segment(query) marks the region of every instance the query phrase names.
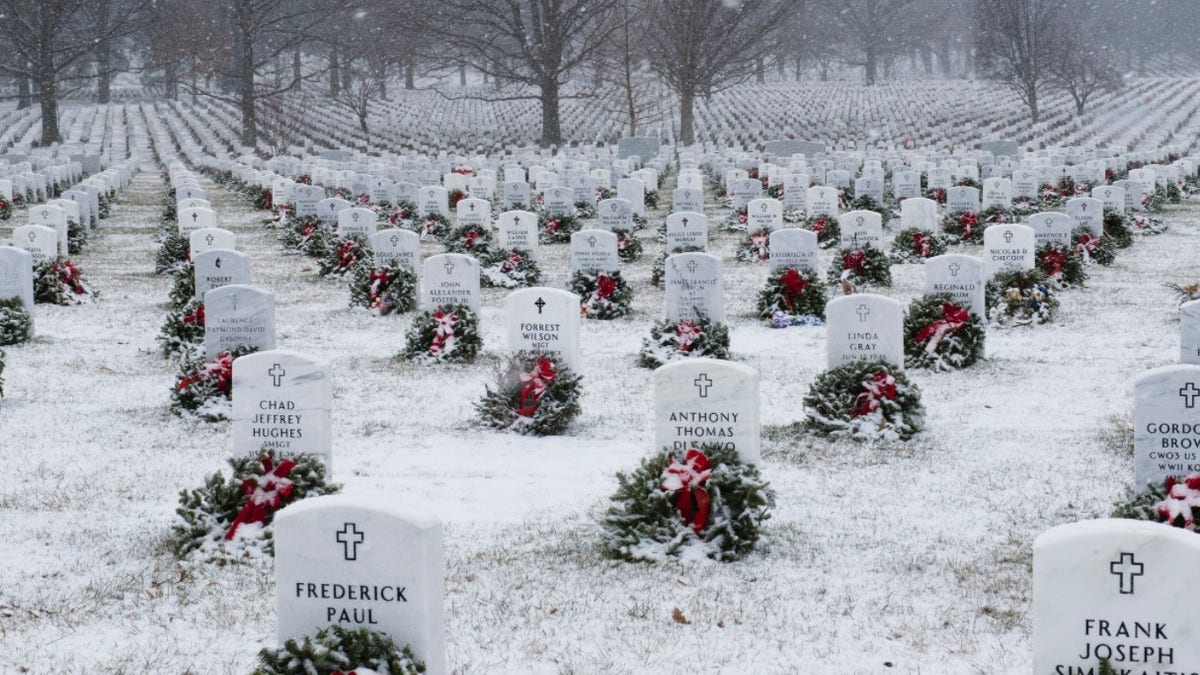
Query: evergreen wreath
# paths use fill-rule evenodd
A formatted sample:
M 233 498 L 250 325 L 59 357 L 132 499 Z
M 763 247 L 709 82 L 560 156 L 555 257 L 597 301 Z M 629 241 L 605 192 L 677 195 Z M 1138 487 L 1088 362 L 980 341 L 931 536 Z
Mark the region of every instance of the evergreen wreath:
M 47 261 L 37 266 L 34 271 L 34 301 L 39 304 L 76 305 L 91 301 L 98 295 L 87 283 L 80 270 L 69 260 L 60 258 L 53 261 Z
M 969 367 L 982 358 L 985 338 L 985 323 L 966 308 L 959 305 L 951 294 L 945 293 L 926 294 L 913 301 L 909 307 L 904 320 L 904 349 L 906 366 L 912 368 L 926 368 L 940 372 L 944 372 Z
M 384 267 L 374 268 L 368 260 L 364 260 L 355 266 L 350 282 L 350 305 L 364 307 L 370 310 L 378 316 L 386 316 L 390 314 L 403 314 L 411 311 L 416 308 L 418 281 L 417 276 L 412 271 L 395 261 Z
M 1084 227 L 1077 227 L 1072 232 L 1073 251 L 1082 259 L 1084 264 L 1095 263 L 1104 266 L 1110 265 L 1116 260 L 1116 247 L 1113 238 L 1106 235 L 1097 237 Z
M 406 335 L 406 344 L 402 354 L 405 359 L 427 363 L 440 362 L 473 362 L 482 345 L 478 330 L 478 315 L 466 305 L 442 305 L 432 311 L 425 311 L 416 316 Z
M 644 193 L 643 204 L 646 210 L 653 210 L 658 208 L 659 195 L 657 189 L 647 189 Z
M 730 360 L 728 327 L 724 324 L 711 322 L 703 313 L 698 313 L 698 317 L 695 321 L 683 320 L 676 322 L 666 319 L 656 322 L 651 328 L 649 338 L 644 338 L 637 362 L 641 367 L 653 369 L 672 361 L 688 358 L 704 357 Z
M 631 262 L 635 261 L 641 257 L 643 250 L 643 245 L 640 239 L 629 230 L 618 228 L 611 230 L 617 238 L 617 249 L 619 259 L 623 262 Z
M 752 232 L 748 232 L 743 240 L 739 243 L 735 254 L 738 260 L 745 262 L 765 262 L 769 260 L 770 256 L 769 240 L 771 231 L 767 229 L 760 229 Z
M 1178 185 L 1174 182 L 1168 182 L 1163 189 L 1163 193 L 1167 201 L 1172 204 L 1179 204 L 1182 200 L 1182 193 Z
M 474 405 L 480 423 L 491 428 L 538 436 L 559 435 L 580 414 L 581 377 L 554 357 L 522 353 L 512 357 L 496 371 L 495 389 L 488 385 L 482 399 Z
M 348 278 L 354 274 L 356 268 L 361 264 L 370 265 L 372 254 L 368 243 L 364 237 L 357 235 L 352 235 L 349 237 L 332 239 L 325 255 L 318 260 L 319 275 L 323 277 Z
M 1159 190 L 1155 190 L 1143 198 L 1143 206 L 1145 211 L 1151 213 L 1161 213 L 1165 207 L 1166 199 L 1163 193 Z
M 13 203 L 10 201 L 0 197 L 0 220 L 7 220 L 11 219 L 13 211 Z
M 265 447 L 259 454 L 227 459 L 232 472 L 226 477 L 217 472 L 207 478 L 201 487 L 180 491 L 177 522 L 172 525 L 167 545 L 178 559 L 190 558 L 221 564 L 274 556 L 273 519 L 277 511 L 299 500 L 336 493 L 342 486 L 329 483 L 324 462 L 314 455 L 299 454 L 281 461 Z
M 1001 326 L 1040 324 L 1052 322 L 1059 306 L 1059 302 L 1050 289 L 1049 282 L 1044 273 L 1039 270 L 1000 272 L 987 284 L 985 295 L 988 319 Z
M 1084 269 L 1084 259 L 1080 253 L 1079 244 L 1072 249 L 1057 243 L 1051 242 L 1037 246 L 1035 262 L 1037 268 L 1059 289 L 1082 287 L 1088 276 Z
M 1146 214 L 1142 213 L 1134 213 L 1130 218 L 1132 231 L 1142 235 L 1157 235 L 1167 230 L 1167 225 L 1161 219 L 1153 218 Z
M 946 253 L 949 243 L 949 238 L 944 234 L 914 227 L 901 230 L 893 240 L 891 258 L 895 263 L 909 263 L 924 262 L 925 259 L 938 256 Z
M 977 214 L 978 219 L 984 231 L 988 226 L 1002 224 L 1011 224 L 1016 222 L 1017 220 L 1012 211 L 999 205 L 992 205 Z
M 316 216 L 306 216 L 290 220 L 280 240 L 289 251 L 301 253 L 314 258 L 321 258 L 326 255 L 335 237 L 333 232 L 322 224 Z
M 534 286 L 541 280 L 541 271 L 540 267 L 529 252 L 521 249 L 511 249 L 507 250 L 494 250 L 481 260 L 480 277 L 483 287 L 514 288 Z
M 468 197 L 467 196 L 466 192 L 458 188 L 453 188 L 448 193 L 448 206 L 452 213 L 456 212 L 459 202 Z
M 926 188 L 922 194 L 923 197 L 934 201 L 940 205 L 945 205 L 947 198 L 947 193 L 945 188 L 939 188 Z
M 779 328 L 797 325 L 822 325 L 825 314 L 825 306 L 827 301 L 826 290 L 817 273 L 789 268 L 780 273 L 768 277 L 765 288 L 760 292 L 757 303 L 757 311 L 759 318 L 768 322 L 772 327 Z
M 496 243 L 490 229 L 486 226 L 481 226 L 466 224 L 449 229 L 442 240 L 447 252 L 473 255 L 481 259 L 489 255 Z
M 827 282 L 832 285 L 842 284 L 844 288 L 851 287 L 855 290 L 868 286 L 890 287 L 892 283 L 889 257 L 879 249 L 868 245 L 860 249 L 844 250 L 835 255 L 827 274 Z
M 805 427 L 822 436 L 860 440 L 907 440 L 924 428 L 924 412 L 919 389 L 909 381 L 904 372 L 882 359 L 848 362 L 819 374 L 803 400 L 803 408 L 806 414 Z
M 722 229 L 726 231 L 737 232 L 743 232 L 747 230 L 748 226 L 748 206 L 744 206 L 733 210 L 726 221 L 722 225 Z
M 28 341 L 32 335 L 32 318 L 19 297 L 10 298 L 0 299 L 0 346 L 15 345 Z
M 609 320 L 626 316 L 631 312 L 632 290 L 619 271 L 596 272 L 590 271 L 576 271 L 570 281 L 570 290 L 581 298 L 581 316 L 587 319 Z
M 1174 291 L 1178 304 L 1180 305 L 1193 300 L 1200 300 L 1200 283 L 1176 284 L 1166 284 L 1166 287 Z
M 427 671 L 425 664 L 417 660 L 408 645 L 400 649 L 388 635 L 365 628 L 348 628 L 336 623 L 310 636 L 287 640 L 282 648 L 267 648 L 259 651 L 258 666 L 251 675 L 348 675 L 368 669 L 381 675 L 418 675 Z
M 73 255 L 82 253 L 88 241 L 88 231 L 75 220 L 68 220 L 68 254 Z
M 202 301 L 193 299 L 180 309 L 169 311 L 157 339 L 163 358 L 169 358 L 175 355 L 190 355 L 203 345 L 205 334 L 205 309 Z
M 422 240 L 441 240 L 446 237 L 451 228 L 451 224 L 447 218 L 438 213 L 431 213 L 412 221 L 411 229 L 418 233 Z M 404 226 L 407 221 L 402 221 L 399 225 Z
M 840 242 L 840 225 L 837 217 L 823 214 L 811 216 L 801 223 L 801 227 L 816 233 L 819 247 L 827 249 L 837 246 Z
M 190 259 L 190 244 L 188 239 L 174 231 L 163 238 L 156 256 L 155 270 L 157 274 L 173 273 L 179 266 L 187 263 Z
M 1125 217 L 1120 213 L 1114 210 L 1108 210 L 1104 212 L 1103 225 L 1103 232 L 1104 236 L 1111 239 L 1116 248 L 1127 248 L 1131 246 L 1133 242 L 1133 233 Z
M 1200 514 L 1200 473 L 1194 473 L 1184 477 L 1168 476 L 1163 484 L 1148 483 L 1147 490 L 1117 505 L 1112 515 L 1115 518 L 1145 520 L 1168 524 L 1172 526 L 1195 531 L 1197 518 Z
M 967 211 L 949 213 L 942 217 L 941 228 L 949 237 L 952 243 L 959 243 L 982 244 L 984 228 L 978 214 Z
M 175 269 L 172 287 L 169 296 L 170 306 L 174 309 L 181 309 L 195 298 L 194 262 L 189 261 Z
M 580 221 L 571 215 L 553 215 L 539 214 L 539 239 L 543 244 L 566 243 L 570 241 L 571 235 L 581 229 Z
M 849 206 L 856 198 L 854 187 L 850 185 L 838 187 L 837 188 L 839 207 L 843 212 L 849 210 Z
M 385 216 L 386 220 L 391 226 L 416 231 L 416 222 L 418 210 L 416 205 L 412 202 L 408 201 L 399 202 L 387 212 Z
M 1037 198 L 1023 197 L 1018 196 L 1013 198 L 1012 205 L 1010 210 L 1014 217 L 1023 217 L 1031 215 L 1039 211 L 1038 202 Z
M 207 360 L 201 355 L 194 355 L 181 361 L 178 379 L 171 392 L 171 406 L 174 413 L 181 416 L 190 413 L 206 421 L 215 422 L 230 419 L 231 409 L 232 364 L 238 357 L 258 351 L 254 346 L 240 345 L 229 351 L 223 351 L 215 359 Z
M 721 447 L 689 448 L 681 458 L 665 450 L 643 460 L 634 472 L 617 474 L 618 487 L 602 520 L 601 548 L 608 557 L 634 562 L 660 562 L 672 557 L 693 560 L 703 557 L 723 562 L 736 561 L 753 551 L 760 539 L 763 527 L 776 501 L 774 492 L 755 466 L 741 461 L 735 450 Z

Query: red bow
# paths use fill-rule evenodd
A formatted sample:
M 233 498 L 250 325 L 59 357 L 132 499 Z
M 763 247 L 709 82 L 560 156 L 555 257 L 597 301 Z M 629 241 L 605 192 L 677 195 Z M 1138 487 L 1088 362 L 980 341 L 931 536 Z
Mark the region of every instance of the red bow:
M 370 298 L 373 302 L 389 284 L 389 276 L 387 270 L 377 270 L 371 272 L 370 279 Z
M 466 197 L 465 193 L 460 190 L 456 189 L 449 193 L 449 206 L 454 209 L 460 201 Z
M 370 198 L 369 194 L 364 193 L 360 193 L 357 197 L 357 202 L 360 204 L 366 204 L 370 203 Z
M 551 219 L 547 221 L 546 228 L 546 232 L 551 234 L 556 233 L 560 230 L 561 225 L 557 219 Z
M 676 334 L 678 338 L 679 349 L 684 353 L 688 353 L 697 339 L 703 335 L 703 331 L 697 323 L 689 320 L 681 320 L 676 327 Z
M 302 231 L 302 237 L 306 239 L 310 237 L 315 231 L 316 226 L 312 223 L 307 223 L 304 227 Z
M 945 203 L 946 199 L 946 193 L 945 189 L 941 188 L 937 188 L 934 192 L 935 201 L 941 204 Z
M 807 279 L 800 275 L 796 269 L 788 269 L 781 275 L 779 280 L 783 290 L 783 299 L 789 311 L 793 310 L 794 306 L 794 302 L 800 295 L 804 293 L 809 283 Z
M 697 448 L 691 448 L 686 451 L 685 461 L 681 463 L 673 455 L 662 474 L 663 483 L 661 487 L 665 492 L 676 493 L 675 506 L 685 522 L 689 524 L 697 534 L 703 531 L 707 523 L 710 504 L 710 498 L 703 484 L 712 476 L 711 461 Z
M 516 269 L 522 261 L 522 257 L 518 254 L 514 253 L 502 262 L 500 268 L 502 272 L 510 272 Z
M 879 409 L 881 399 L 894 400 L 897 394 L 896 382 L 893 376 L 885 371 L 880 371 L 875 373 L 872 380 L 861 382 L 865 391 L 856 397 L 854 410 L 850 418 L 855 418 L 872 413 Z
M 1051 249 L 1043 253 L 1042 258 L 1042 262 L 1047 271 L 1048 276 L 1054 277 L 1060 274 L 1066 261 L 1066 256 L 1065 252 L 1055 249 Z
M 354 240 L 348 240 L 343 243 L 338 252 L 339 262 L 339 268 L 344 269 L 353 266 L 357 259 L 357 255 L 358 243 Z
M 965 309 L 948 302 L 944 302 L 942 308 L 943 318 L 928 325 L 918 332 L 915 338 L 916 342 L 930 341 L 925 350 L 929 354 L 933 354 L 947 334 L 957 331 L 969 321 L 969 312 Z
M 813 225 L 811 231 L 818 235 L 821 232 L 825 229 L 827 225 L 827 221 L 824 219 L 818 219 Z
M 748 221 L 748 217 L 747 213 L 743 212 L 739 212 L 738 216 L 738 220 L 739 224 L 746 224 Z
M 966 239 L 970 238 L 973 229 L 978 223 L 978 219 L 976 213 L 966 212 L 960 216 L 959 221 L 962 228 L 962 237 Z
M 70 287 L 75 294 L 81 295 L 87 293 L 78 277 L 78 270 L 69 260 L 54 264 L 54 269 L 60 282 Z
M 243 506 L 225 536 L 226 541 L 234 538 L 237 528 L 244 523 L 266 523 L 271 511 L 279 509 L 291 494 L 294 487 L 293 483 L 288 477 L 295 464 L 293 460 L 285 460 L 277 466 L 273 466 L 273 460 L 269 457 L 264 457 L 262 461 L 264 476 L 249 478 L 243 481 L 242 492 L 250 497 L 249 501 Z
M 221 352 L 216 358 L 203 365 L 198 372 L 181 380 L 177 387 L 177 391 L 182 391 L 193 384 L 197 383 L 206 378 L 214 378 L 217 391 L 224 395 L 228 395 L 230 391 L 233 356 L 227 352 Z
M 769 236 L 762 234 L 756 234 L 751 236 L 751 245 L 755 252 L 756 256 L 759 260 L 767 260 L 769 256 Z
M 203 328 L 205 324 L 205 306 L 202 304 L 197 306 L 196 310 L 183 318 L 183 322 L 185 325 L 194 324 Z
M 524 385 L 521 390 L 518 402 L 517 415 L 524 417 L 532 417 L 536 412 L 546 388 L 555 380 L 556 376 L 552 361 L 546 357 L 539 357 L 530 372 L 520 374 L 520 380 Z
M 480 237 L 479 233 L 473 229 L 472 230 L 468 230 L 464 237 L 464 246 L 469 249 L 473 248 L 478 241 Z
M 1195 522 L 1193 507 L 1200 507 L 1200 474 L 1190 474 L 1181 483 L 1173 476 L 1169 476 L 1166 480 L 1166 498 L 1155 506 L 1160 517 L 1164 518 L 1168 524 L 1174 524 L 1178 518 L 1184 518 L 1183 528 L 1195 531 Z
M 856 274 L 861 276 L 864 271 L 864 266 L 866 259 L 866 253 L 862 250 L 854 250 L 843 255 L 843 269 L 852 271 Z
M 437 355 L 453 348 L 454 340 L 454 331 L 458 321 L 458 317 L 454 314 L 446 314 L 439 310 L 433 314 L 436 324 L 434 337 L 429 350 L 430 354 Z
M 407 208 L 397 207 L 389 217 L 390 223 L 395 224 L 401 219 L 407 219 L 411 216 Z
M 913 242 L 914 248 L 922 258 L 928 258 L 930 254 L 930 238 L 921 232 L 915 232 L 913 235 Z
M 596 294 L 599 299 L 605 299 L 613 295 L 616 289 L 616 283 L 612 278 L 604 274 L 597 275 L 597 287 Z

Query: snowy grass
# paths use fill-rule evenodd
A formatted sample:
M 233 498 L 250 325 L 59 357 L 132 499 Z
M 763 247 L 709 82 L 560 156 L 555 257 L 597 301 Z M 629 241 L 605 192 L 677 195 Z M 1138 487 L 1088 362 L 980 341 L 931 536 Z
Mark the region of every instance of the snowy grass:
M 636 352 L 662 307 L 663 292 L 648 285 L 657 243 L 624 271 L 635 289 L 634 314 L 627 319 L 583 324 L 583 415 L 562 438 L 530 438 L 492 432 L 473 424 L 473 410 L 502 348 L 502 290 L 485 290 L 481 324 L 486 354 L 478 364 L 427 366 L 397 360 L 410 317 L 377 317 L 349 306 L 346 284 L 319 280 L 312 260 L 282 254 L 275 233 L 259 228 L 256 214 L 221 190 L 212 190 L 220 223 L 238 233 L 238 248 L 251 254 L 254 282 L 276 292 L 279 345 L 331 361 L 334 369 L 334 476 L 347 490 L 384 489 L 445 519 L 447 640 L 450 664 L 456 673 L 798 672 L 1027 673 L 1030 663 L 1029 587 L 1032 539 L 1055 524 L 1106 515 L 1131 482 L 1130 421 L 1133 376 L 1177 359 L 1177 308 L 1166 282 L 1200 280 L 1200 261 L 1178 252 L 1194 250 L 1198 233 L 1194 204 L 1169 212 L 1170 232 L 1138 241 L 1112 268 L 1092 268 L 1088 288 L 1063 292 L 1060 321 L 1037 328 L 989 330 L 986 361 L 962 373 L 910 372 L 928 411 L 928 430 L 908 444 L 833 442 L 813 438 L 799 429 L 801 399 L 824 364 L 824 327 L 770 330 L 753 319 L 753 303 L 766 278 L 765 266 L 731 262 L 738 235 L 713 233 L 713 248 L 724 259 L 733 356 L 763 373 L 764 475 L 777 490 L 780 503 L 766 529 L 764 550 L 737 564 L 616 564 L 600 555 L 597 519 L 616 485 L 614 472 L 632 469 L 652 448 L 650 371 L 634 367 Z M 175 563 L 163 547 L 180 490 L 225 467 L 229 427 L 181 419 L 166 410 L 175 367 L 158 356 L 154 339 L 165 312 L 170 279 L 152 274 L 163 187 L 152 170 L 140 175 L 78 261 L 103 298 L 92 306 L 37 308 L 35 341 L 9 350 L 5 398 L 0 409 L 0 671 L 229 673 L 249 671 L 258 649 L 275 641 L 273 577 L 269 563 L 218 567 Z M 546 286 L 567 285 L 566 246 L 550 246 L 541 253 Z M 907 302 L 921 291 L 922 267 L 901 264 L 888 295 Z

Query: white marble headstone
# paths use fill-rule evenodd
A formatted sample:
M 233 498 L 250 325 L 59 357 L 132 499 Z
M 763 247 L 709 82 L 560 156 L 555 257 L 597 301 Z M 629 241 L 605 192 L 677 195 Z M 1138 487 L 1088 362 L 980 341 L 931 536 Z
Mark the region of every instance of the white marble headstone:
M 1071 247 L 1072 237 L 1072 232 L 1075 226 L 1075 221 L 1072 217 L 1060 212 L 1039 212 L 1029 216 L 1029 226 L 1035 231 L 1035 242 L 1037 246 L 1051 243 L 1067 247 Z
M 16 247 L 0 246 L 0 299 L 20 298 L 23 306 L 32 318 L 34 314 L 33 257 L 28 251 Z
M 372 210 L 360 207 L 352 207 L 341 210 L 337 215 L 337 236 L 344 239 L 353 236 L 370 240 L 377 230 L 377 216 Z
M 250 259 L 248 255 L 229 249 L 212 249 L 197 255 L 194 260 L 195 299 L 202 299 L 207 291 L 226 285 L 237 284 L 245 285 L 251 283 L 250 266 Z
M 223 286 L 208 291 L 204 296 L 205 335 L 204 340 L 207 359 L 214 359 L 222 352 L 241 346 L 252 346 L 261 351 L 276 349 L 275 306 L 273 293 L 263 289 L 239 284 Z
M 707 219 L 703 214 L 694 212 L 678 212 L 670 215 L 666 218 L 666 252 L 671 253 L 684 251 L 689 248 L 703 250 L 707 249 L 708 237 L 708 226 Z
M 1181 304 L 1180 309 L 1180 362 L 1187 364 L 1200 364 L 1200 299 Z
M 270 350 L 253 353 L 234 359 L 232 371 L 232 432 L 234 456 L 258 455 L 265 447 L 284 457 L 305 454 L 321 457 L 327 467 L 331 467 L 331 427 L 332 393 L 330 368 L 326 363 L 289 350 Z
M 1200 365 L 1182 364 L 1162 367 L 1143 372 L 1134 380 L 1134 492 L 1146 491 L 1147 482 L 1161 485 L 1167 476 L 1180 477 L 1200 470 L 1200 369 Z
M 985 299 L 986 282 L 984 278 L 983 260 L 975 257 L 957 254 L 947 254 L 926 259 L 925 266 L 925 293 L 950 293 L 957 303 L 967 308 L 974 314 L 980 317 L 986 316 Z
M 610 272 L 619 270 L 619 260 L 617 236 L 611 232 L 595 229 L 589 229 L 573 233 L 571 237 L 570 248 L 570 269 L 572 273 L 581 271 L 588 272 Z
M 628 200 L 617 198 L 600 200 L 597 206 L 597 214 L 599 222 L 599 228 L 610 231 L 619 229 L 626 230 L 632 230 L 632 218 L 633 210 Z
M 1002 272 L 1035 269 L 1036 243 L 1035 232 L 1032 227 L 1018 224 L 1002 224 L 987 227 L 984 232 L 983 256 L 988 280 Z
M 852 211 L 839 216 L 839 247 L 844 250 L 859 249 L 869 246 L 883 250 L 883 240 L 882 219 L 880 214 L 875 211 Z
M 769 272 L 774 275 L 790 269 L 796 269 L 802 272 L 819 272 L 817 234 L 811 231 L 798 228 L 785 228 L 771 232 L 769 243 Z
M 398 263 L 415 274 L 419 273 L 420 265 L 420 245 L 419 236 L 414 232 L 404 229 L 394 228 L 376 232 L 370 240 L 374 258 L 374 264 L 378 267 L 389 266 L 394 263 Z
M 580 327 L 581 317 L 579 296 L 564 290 L 542 287 L 515 290 L 506 297 L 507 346 L 511 353 L 525 352 L 555 357 L 572 369 L 578 371 L 580 364 Z
M 194 261 L 200 253 L 211 250 L 218 249 L 236 250 L 236 238 L 233 232 L 220 228 L 201 228 L 190 233 L 188 237 L 190 258 Z
M 14 246 L 26 251 L 32 256 L 33 264 L 38 265 L 56 260 L 59 255 L 59 239 L 58 234 L 53 228 L 42 225 L 27 225 L 13 229 L 13 242 Z
M 665 294 L 666 316 L 671 321 L 696 320 L 702 312 L 712 323 L 723 323 L 725 319 L 721 260 L 716 255 L 695 252 L 670 255 L 665 262 Z
M 498 245 L 505 250 L 516 249 L 536 253 L 538 249 L 538 217 L 534 212 L 515 210 L 502 213 L 497 219 L 498 237 Z
M 473 256 L 461 254 L 440 254 L 428 257 L 423 263 L 421 279 L 421 309 L 432 311 L 441 305 L 465 305 L 477 312 L 480 306 L 480 271 L 479 264 Z
M 759 385 L 760 379 L 758 371 L 744 364 L 708 358 L 678 360 L 662 366 L 653 372 L 655 451 L 667 449 L 681 459 L 691 446 L 703 451 L 713 448 L 730 449 L 736 451 L 741 461 L 756 464 L 760 459 L 761 442 Z
M 903 337 L 903 306 L 899 301 L 875 294 L 854 294 L 833 299 L 826 305 L 827 341 L 827 368 L 832 369 L 849 362 L 860 360 L 883 359 L 898 369 L 904 367 Z

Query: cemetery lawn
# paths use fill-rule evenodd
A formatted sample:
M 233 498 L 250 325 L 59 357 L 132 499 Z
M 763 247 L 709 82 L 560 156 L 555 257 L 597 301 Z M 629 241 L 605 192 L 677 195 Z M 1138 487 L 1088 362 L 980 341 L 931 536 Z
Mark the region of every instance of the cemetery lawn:
M 711 250 L 722 257 L 734 357 L 762 372 L 763 473 L 778 493 L 778 508 L 766 528 L 766 549 L 734 564 L 642 565 L 611 562 L 599 553 L 597 520 L 616 485 L 615 472 L 633 469 L 652 446 L 650 371 L 634 367 L 636 352 L 664 304 L 662 291 L 649 286 L 651 263 L 662 247 L 650 238 L 641 261 L 624 266 L 635 292 L 633 317 L 583 323 L 583 415 L 563 437 L 529 438 L 492 432 L 473 425 L 473 407 L 501 359 L 503 290 L 485 290 L 481 319 L 486 355 L 477 365 L 416 366 L 396 359 L 412 316 L 377 318 L 349 306 L 346 282 L 319 280 L 312 259 L 283 255 L 276 233 L 258 225 L 264 216 L 206 180 L 220 224 L 238 234 L 238 249 L 250 254 L 253 282 L 276 293 L 278 345 L 331 362 L 334 393 L 334 476 L 350 493 L 370 492 L 431 511 L 445 520 L 447 655 L 454 673 L 630 673 L 706 672 L 905 673 L 1001 673 L 1030 671 L 1030 549 L 1035 535 L 1057 524 L 1108 515 L 1132 476 L 1132 379 L 1139 372 L 1179 360 L 1176 300 L 1165 284 L 1200 280 L 1200 261 L 1194 260 L 1200 212 L 1193 203 L 1167 212 L 1168 233 L 1135 241 L 1110 268 L 1092 268 L 1087 288 L 1062 292 L 1060 318 L 1050 326 L 988 331 L 987 361 L 962 373 L 909 372 L 924 394 L 929 429 L 908 444 L 876 446 L 816 440 L 799 431 L 800 401 L 825 362 L 824 328 L 767 329 L 752 316 L 767 266 L 732 262 L 739 236 L 713 232 Z M 170 279 L 152 274 L 165 188 L 156 170 L 146 165 L 77 261 L 102 296 L 96 304 L 74 307 L 38 306 L 35 341 L 9 350 L 0 425 L 0 671 L 247 673 L 259 648 L 275 642 L 273 574 L 270 563 L 220 567 L 177 563 L 163 547 L 180 491 L 227 467 L 229 426 L 180 419 L 167 410 L 176 368 L 159 356 L 155 338 L 166 310 Z M 908 303 L 923 285 L 920 265 L 897 265 L 889 296 Z M 541 249 L 546 286 L 568 283 L 566 244 Z M 711 223 L 726 215 L 710 204 Z

